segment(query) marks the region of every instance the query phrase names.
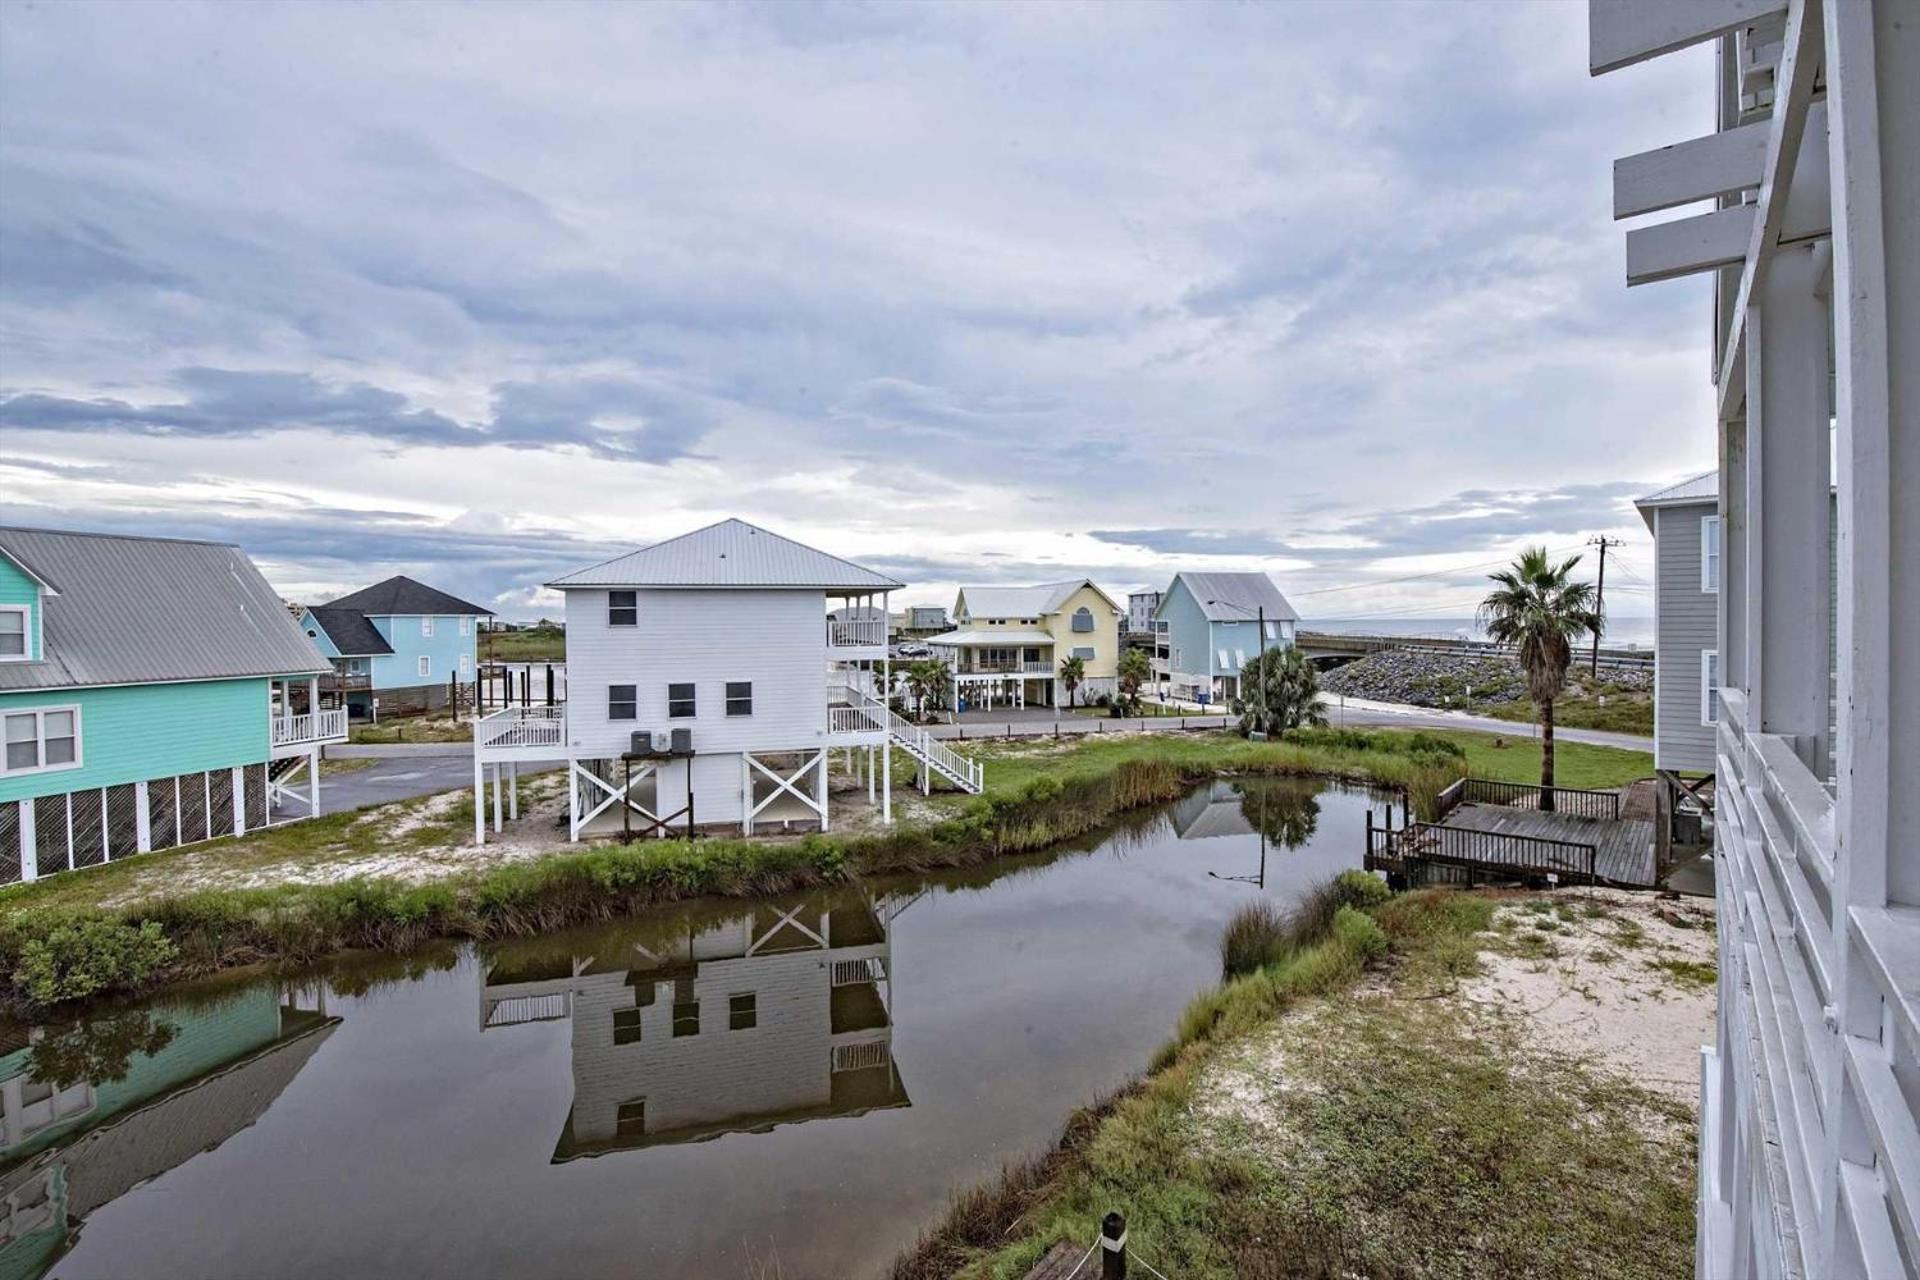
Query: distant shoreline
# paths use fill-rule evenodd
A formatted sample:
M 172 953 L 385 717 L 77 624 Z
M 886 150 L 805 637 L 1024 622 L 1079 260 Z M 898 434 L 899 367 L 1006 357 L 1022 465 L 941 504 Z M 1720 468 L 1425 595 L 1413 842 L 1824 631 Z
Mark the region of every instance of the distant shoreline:
M 1485 639 L 1472 617 L 1374 618 L 1303 618 L 1299 624 L 1300 629 L 1362 634 L 1421 636 L 1469 639 Z M 1613 647 L 1637 647 L 1651 650 L 1655 644 L 1654 621 L 1651 617 L 1618 616 L 1609 618 L 1602 645 Z

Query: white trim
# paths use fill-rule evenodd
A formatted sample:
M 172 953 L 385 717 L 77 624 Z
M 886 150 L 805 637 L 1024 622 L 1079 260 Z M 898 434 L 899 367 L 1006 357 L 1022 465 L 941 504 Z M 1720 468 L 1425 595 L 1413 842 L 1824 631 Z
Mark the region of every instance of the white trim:
M 435 615 L 419 615 L 420 621 L 420 638 L 433 638 L 435 634 Z
M 0 605 L 0 615 L 11 614 L 18 614 L 21 619 L 22 652 L 18 655 L 0 654 L 0 662 L 25 662 L 33 660 L 34 641 L 33 608 L 25 605 Z
M 432 662 L 431 655 L 422 654 L 417 656 L 417 677 L 432 678 Z
M 1716 696 L 1719 684 L 1718 651 L 1713 649 L 1703 649 L 1700 654 L 1700 716 L 1702 725 L 1711 727 L 1718 723 L 1718 704 Z
M 457 635 L 465 637 L 472 635 L 472 624 L 473 620 L 470 615 L 459 615 L 456 620 L 457 624 Z
M 81 769 L 84 765 L 82 710 L 78 704 L 60 704 L 10 709 L 0 712 L 0 777 L 9 778 Z M 6 761 L 4 731 L 5 722 L 17 717 L 32 716 L 36 718 L 35 730 L 36 758 L 44 761 L 46 736 L 44 720 L 47 715 L 70 712 L 73 720 L 74 757 L 72 761 L 53 765 L 43 763 L 25 768 L 9 768 Z
M 471 654 L 463 652 L 459 656 L 459 670 L 463 675 L 472 672 L 473 659 Z
M 1718 594 L 1722 573 L 1723 549 L 1720 517 L 1715 514 L 1700 516 L 1700 591 L 1707 594 Z

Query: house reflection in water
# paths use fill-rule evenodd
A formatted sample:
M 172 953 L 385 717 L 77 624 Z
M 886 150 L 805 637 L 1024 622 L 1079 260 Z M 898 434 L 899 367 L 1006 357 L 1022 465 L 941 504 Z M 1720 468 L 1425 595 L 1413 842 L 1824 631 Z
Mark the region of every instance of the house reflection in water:
M 1320 820 L 1319 784 L 1285 779 L 1217 779 L 1190 792 L 1173 806 L 1169 817 L 1180 840 L 1202 840 L 1229 837 L 1259 836 L 1257 868 L 1249 865 L 1243 874 L 1212 870 L 1207 873 L 1217 879 L 1240 880 L 1266 888 L 1270 843 L 1292 851 L 1308 843 L 1315 836 Z
M 43 1274 L 72 1244 L 92 1211 L 239 1133 L 264 1114 L 339 1022 L 319 1008 L 299 1008 L 273 987 L 257 987 L 201 1005 L 165 1005 L 104 1015 L 86 1023 L 57 1028 L 0 1027 L 0 1185 L 0 1280 L 30 1280 Z
M 891 956 L 887 925 L 907 903 L 888 911 L 859 894 L 842 893 L 764 907 L 731 918 L 694 918 L 675 933 L 612 930 L 577 936 L 565 952 L 519 946 L 502 951 L 485 977 L 480 1014 L 483 1031 L 534 1021 L 570 1019 L 575 1098 L 553 1157 L 556 1162 L 615 1150 L 707 1140 L 724 1134 L 910 1105 L 891 1053 Z

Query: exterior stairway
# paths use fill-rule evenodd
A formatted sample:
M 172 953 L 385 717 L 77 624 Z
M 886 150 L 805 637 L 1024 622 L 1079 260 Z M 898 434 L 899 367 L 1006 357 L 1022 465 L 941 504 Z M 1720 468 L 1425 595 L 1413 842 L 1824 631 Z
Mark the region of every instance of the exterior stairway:
M 886 715 L 889 739 L 892 745 L 904 751 L 915 760 L 969 794 L 980 794 L 984 788 L 984 767 L 982 763 L 965 757 L 934 738 L 924 727 L 915 725 L 888 711 Z

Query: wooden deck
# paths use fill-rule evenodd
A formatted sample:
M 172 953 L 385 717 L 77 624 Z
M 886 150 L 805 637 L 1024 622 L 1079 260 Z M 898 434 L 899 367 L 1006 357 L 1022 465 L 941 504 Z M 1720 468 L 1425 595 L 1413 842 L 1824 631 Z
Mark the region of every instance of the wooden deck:
M 1651 887 L 1656 883 L 1652 823 L 1628 819 L 1614 820 L 1580 817 L 1528 807 L 1467 803 L 1456 807 L 1443 822 L 1448 827 L 1500 834 L 1590 844 L 1596 849 L 1595 870 L 1598 879 L 1619 887 Z

